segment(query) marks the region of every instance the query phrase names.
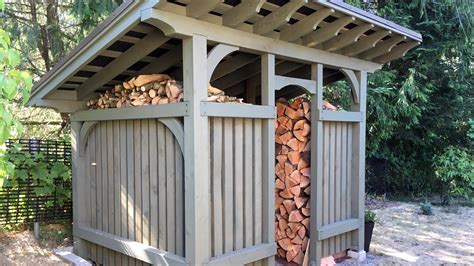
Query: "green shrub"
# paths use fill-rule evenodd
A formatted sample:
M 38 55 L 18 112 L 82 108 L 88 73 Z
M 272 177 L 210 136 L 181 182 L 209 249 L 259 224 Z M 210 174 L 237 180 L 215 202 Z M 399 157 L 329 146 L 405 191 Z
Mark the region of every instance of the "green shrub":
M 365 222 L 375 222 L 376 220 L 376 214 L 372 211 L 368 209 L 365 209 Z
M 453 197 L 458 196 L 462 196 L 474 202 L 474 161 L 472 157 L 466 149 L 453 146 L 449 146 L 440 154 L 433 157 L 433 165 L 436 177 L 443 182 L 443 199 L 444 203 L 450 203 Z
M 432 205 L 429 201 L 425 201 L 425 202 L 420 204 L 420 209 L 422 214 L 425 215 L 433 215 Z

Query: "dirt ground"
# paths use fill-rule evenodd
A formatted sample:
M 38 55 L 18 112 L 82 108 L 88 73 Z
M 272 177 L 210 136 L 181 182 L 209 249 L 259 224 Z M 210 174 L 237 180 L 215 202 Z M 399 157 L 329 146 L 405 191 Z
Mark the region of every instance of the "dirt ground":
M 377 219 L 368 258 L 364 265 L 427 265 L 460 264 L 474 265 L 474 208 L 464 207 L 433 207 L 434 215 L 428 216 L 420 214 L 420 205 L 416 203 L 374 201 L 368 203 L 369 208 L 373 209 L 377 215 Z
M 426 265 L 459 264 L 474 265 L 474 208 L 464 207 L 454 207 L 450 209 L 442 207 L 433 207 L 434 215 L 428 216 L 420 214 L 419 204 L 389 201 L 371 200 L 367 204 L 377 215 L 377 221 L 374 229 L 374 233 L 367 259 L 362 265 Z M 57 247 L 70 245 L 70 231 L 62 225 L 47 225 L 42 228 L 42 240 L 38 242 L 34 238 L 32 232 L 27 230 L 11 232 L 0 229 L 0 265 L 67 265 L 51 252 Z M 356 265 L 355 261 L 348 260 L 337 264 L 344 265 Z
M 39 241 L 35 240 L 32 230 L 4 230 L 4 228 L 0 228 L 0 265 L 68 265 L 53 254 L 53 249 L 70 244 L 69 233 L 63 225 L 47 225 L 41 227 L 41 236 L 43 240 Z

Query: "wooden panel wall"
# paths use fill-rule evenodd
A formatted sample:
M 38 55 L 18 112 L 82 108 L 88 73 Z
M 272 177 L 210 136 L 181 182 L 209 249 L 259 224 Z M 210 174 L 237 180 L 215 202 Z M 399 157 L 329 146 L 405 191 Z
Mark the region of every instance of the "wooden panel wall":
M 351 215 L 351 183 L 352 151 L 353 147 L 352 142 L 353 127 L 354 123 L 344 122 L 323 122 L 323 179 L 322 200 L 323 212 L 319 215 L 322 215 L 323 221 L 322 226 L 352 218 Z M 347 249 L 351 247 L 351 233 L 340 234 L 322 241 L 322 256 L 325 257 Z
M 85 156 L 86 177 L 90 186 L 85 189 L 89 194 L 82 196 L 90 198 L 90 206 L 87 210 L 91 227 L 100 230 L 182 256 L 184 256 L 184 193 L 183 157 L 177 141 L 170 130 L 166 126 L 154 119 L 139 120 L 107 121 L 98 123 L 89 136 Z M 96 245 L 90 245 L 90 258 L 95 262 L 111 265 L 118 264 L 123 261 L 123 257 L 118 253 Z M 129 262 L 133 264 L 135 260 L 130 258 Z
M 263 178 L 262 159 L 265 154 L 263 154 L 262 131 L 263 123 L 262 119 L 222 118 L 212 117 L 210 121 L 210 165 L 211 191 L 211 214 L 212 220 L 211 229 L 212 257 L 218 256 L 230 252 L 262 243 L 263 219 Z

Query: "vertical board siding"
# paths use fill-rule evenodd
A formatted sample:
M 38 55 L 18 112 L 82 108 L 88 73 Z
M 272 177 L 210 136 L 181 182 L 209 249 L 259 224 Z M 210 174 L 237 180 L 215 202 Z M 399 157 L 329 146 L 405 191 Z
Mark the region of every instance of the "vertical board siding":
M 262 242 L 262 213 L 263 207 L 262 194 L 263 190 L 262 153 L 263 146 L 262 141 L 262 119 L 223 118 L 213 117 L 210 121 L 209 137 L 210 141 L 210 150 L 211 206 L 212 225 L 211 230 L 211 249 L 213 257 L 254 245 Z
M 322 181 L 323 187 L 322 208 L 323 212 L 320 215 L 322 216 L 323 226 L 331 224 L 351 218 L 351 186 L 352 144 L 352 131 L 353 123 L 345 122 L 323 122 L 323 172 Z M 350 237 L 351 233 L 346 233 L 326 239 L 322 241 L 322 256 L 325 257 L 350 248 Z
M 172 132 L 160 122 L 154 119 L 140 120 L 114 121 L 99 122 L 89 135 L 85 154 L 86 162 L 86 172 L 89 186 L 86 190 L 89 194 L 83 196 L 90 198 L 90 208 L 87 209 L 91 227 L 106 232 L 161 249 L 184 257 L 184 166 L 182 152 Z M 140 265 L 145 264 L 135 259 L 91 243 L 90 248 L 91 259 L 98 264 L 117 265 Z

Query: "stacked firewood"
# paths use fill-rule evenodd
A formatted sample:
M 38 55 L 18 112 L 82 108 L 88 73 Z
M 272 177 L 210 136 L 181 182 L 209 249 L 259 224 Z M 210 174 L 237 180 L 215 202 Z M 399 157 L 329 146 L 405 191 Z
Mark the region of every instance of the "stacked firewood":
M 279 99 L 276 104 L 277 108 L 277 118 L 275 125 L 276 159 L 275 174 L 275 238 L 278 244 L 277 252 L 279 256 L 285 259 L 289 262 L 293 262 L 301 265 L 305 259 L 305 254 L 309 244 L 310 200 L 310 137 L 311 133 L 310 116 L 310 102 L 304 98 L 298 98 L 290 103 L 283 99 Z M 336 110 L 336 107 L 323 100 L 323 108 L 327 110 Z
M 175 103 L 183 101 L 184 94 L 182 84 L 165 74 L 151 74 L 149 75 L 140 75 L 122 83 L 117 85 L 112 89 L 100 95 L 98 99 L 92 99 L 87 102 L 87 106 L 92 109 L 114 108 L 118 108 L 134 106 L 153 105 L 160 104 Z M 242 103 L 242 99 L 234 97 L 226 96 L 223 91 L 209 85 L 208 88 L 208 101 L 217 102 L 225 102 Z

